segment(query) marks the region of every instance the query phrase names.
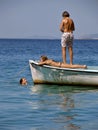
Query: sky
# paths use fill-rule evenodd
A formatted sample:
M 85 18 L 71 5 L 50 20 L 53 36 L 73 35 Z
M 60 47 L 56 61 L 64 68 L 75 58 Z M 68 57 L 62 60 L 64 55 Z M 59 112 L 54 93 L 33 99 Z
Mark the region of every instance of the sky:
M 0 38 L 61 38 L 61 34 L 62 34 L 59 30 L 59 26 L 61 22 L 62 16 L 62 12 L 66 10 L 67 11 L 70 13 L 70 16 L 73 20 L 75 24 L 75 29 L 74 34 L 75 38 L 78 38 L 85 35 L 92 34 L 98 34 L 98 0 L 0 0 Z

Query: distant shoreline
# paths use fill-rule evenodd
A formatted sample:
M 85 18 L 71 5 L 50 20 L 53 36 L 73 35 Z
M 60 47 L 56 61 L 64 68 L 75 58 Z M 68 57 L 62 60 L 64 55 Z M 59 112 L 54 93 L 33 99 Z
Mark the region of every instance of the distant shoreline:
M 0 38 L 0 40 L 62 40 L 58 38 L 56 38 L 52 39 L 54 38 Z M 87 38 L 82 39 L 84 38 L 76 38 L 73 40 L 98 40 L 98 38 L 90 38 L 92 39 L 89 38 L 85 39 Z

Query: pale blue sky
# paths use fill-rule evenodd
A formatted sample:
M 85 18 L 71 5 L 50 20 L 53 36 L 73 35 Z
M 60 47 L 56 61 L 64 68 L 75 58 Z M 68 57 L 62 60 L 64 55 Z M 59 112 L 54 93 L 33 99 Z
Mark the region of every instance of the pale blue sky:
M 62 17 L 62 15 L 61 17 L 63 11 L 66 10 L 70 13 L 71 18 L 74 20 L 76 29 L 74 33 L 76 39 L 77 38 L 86 34 L 98 34 L 98 0 L 0 0 L 0 38 L 25 38 L 44 37 L 55 38 L 59 38 L 61 37 L 61 33 L 59 30 L 59 25 L 61 21 Z

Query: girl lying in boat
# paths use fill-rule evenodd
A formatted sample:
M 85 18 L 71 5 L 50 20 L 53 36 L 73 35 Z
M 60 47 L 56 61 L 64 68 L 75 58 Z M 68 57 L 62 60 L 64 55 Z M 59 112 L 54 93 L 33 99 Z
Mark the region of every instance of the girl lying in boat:
M 79 68 L 86 69 L 88 67 L 86 65 L 72 64 L 66 64 L 62 62 L 57 62 L 51 59 L 47 59 L 49 58 L 46 56 L 41 56 L 40 59 L 40 63 L 39 61 L 38 65 L 48 65 L 56 67 L 67 68 Z

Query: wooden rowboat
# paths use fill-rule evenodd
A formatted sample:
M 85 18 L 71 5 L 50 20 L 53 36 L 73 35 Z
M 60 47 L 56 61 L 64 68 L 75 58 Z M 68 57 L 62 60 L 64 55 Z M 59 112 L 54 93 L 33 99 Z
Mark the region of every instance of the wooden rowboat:
M 63 68 L 55 67 L 46 65 L 40 66 L 39 66 L 37 62 L 32 60 L 29 60 L 29 63 L 31 71 L 32 78 L 34 83 L 37 84 L 59 84 L 76 85 L 88 85 L 92 86 L 90 85 L 98 86 L 98 67 L 96 66 L 88 66 L 88 68 L 86 69 L 79 69 Z

